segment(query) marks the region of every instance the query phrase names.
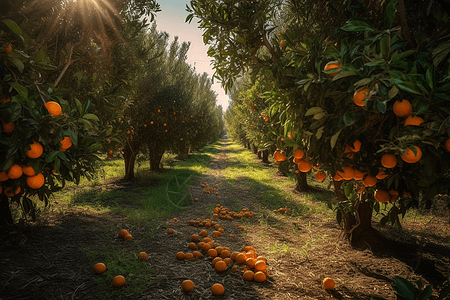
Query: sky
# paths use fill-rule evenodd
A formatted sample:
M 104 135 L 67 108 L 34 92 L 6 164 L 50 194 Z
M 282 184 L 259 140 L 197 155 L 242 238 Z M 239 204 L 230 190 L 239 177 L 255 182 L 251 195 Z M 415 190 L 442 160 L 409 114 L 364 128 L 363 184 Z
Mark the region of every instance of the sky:
M 190 23 L 184 23 L 188 13 L 185 9 L 186 4 L 190 4 L 190 0 L 159 0 L 161 11 L 157 13 L 156 18 L 157 30 L 167 32 L 170 36 L 170 42 L 177 35 L 179 42 L 190 42 L 190 48 L 187 55 L 187 63 L 195 67 L 196 71 L 201 74 L 205 71 L 211 79 L 214 72 L 210 63 L 211 59 L 207 55 L 208 46 L 203 43 L 202 34 L 202 30 L 198 28 L 198 19 L 194 18 Z M 212 88 L 217 94 L 217 104 L 222 106 L 224 113 L 228 105 L 229 97 L 225 93 L 219 82 L 215 80 Z

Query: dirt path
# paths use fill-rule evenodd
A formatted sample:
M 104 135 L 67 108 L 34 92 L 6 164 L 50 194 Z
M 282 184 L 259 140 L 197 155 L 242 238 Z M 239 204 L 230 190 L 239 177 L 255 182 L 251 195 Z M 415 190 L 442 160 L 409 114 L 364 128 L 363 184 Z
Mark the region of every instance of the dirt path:
M 139 246 L 150 255 L 145 263 L 152 275 L 150 282 L 145 283 L 146 289 L 138 295 L 121 294 L 121 299 L 367 299 L 374 295 L 382 296 L 388 299 L 395 299 L 391 286 L 394 275 L 398 275 L 411 280 L 422 279 L 425 283 L 442 284 L 450 274 L 450 246 L 442 234 L 429 235 L 424 228 L 411 229 L 405 223 L 406 231 L 383 231 L 398 241 L 407 242 L 403 247 L 415 247 L 416 241 L 426 241 L 417 252 L 388 250 L 384 253 L 374 253 L 371 249 L 357 250 L 350 248 L 339 236 L 341 232 L 334 220 L 328 220 L 316 214 L 290 216 L 277 214 L 258 205 L 258 195 L 250 191 L 244 180 L 238 185 L 228 186 L 222 175 L 227 166 L 236 162 L 229 159 L 230 150 L 229 141 L 223 140 L 221 148 L 210 164 L 210 171 L 190 188 L 192 199 L 199 199 L 158 228 L 154 237 L 148 238 L 147 228 L 134 228 L 133 233 L 134 239 L 139 241 Z M 85 267 L 88 257 L 79 249 L 96 248 L 101 249 L 110 243 L 123 245 L 123 251 L 135 251 L 134 247 L 115 238 L 118 228 L 126 227 L 126 222 L 121 216 L 78 209 L 72 209 L 63 213 L 47 215 L 45 223 L 31 228 L 29 233 L 10 233 L 15 236 L 1 247 L 0 266 L 0 300 L 19 299 L 97 299 L 98 288 L 91 269 Z M 193 252 L 187 247 L 192 235 L 206 229 L 209 237 L 214 229 L 201 226 L 190 226 L 188 221 L 197 220 L 210 219 L 217 222 L 224 230 L 224 234 L 213 238 L 215 246 L 229 247 L 231 251 L 240 251 L 245 245 L 253 246 L 259 254 L 267 259 L 269 277 L 264 283 L 246 282 L 242 280 L 242 267 L 234 273 L 230 266 L 225 272 L 217 273 L 211 265 L 211 258 L 203 257 L 190 260 L 176 260 L 176 252 Z M 256 217 L 227 220 L 213 218 L 213 210 L 217 203 L 238 213 L 243 207 L 255 212 Z M 332 277 L 336 283 L 335 291 L 325 291 L 320 284 L 324 277 Z M 197 285 L 193 292 L 185 293 L 181 291 L 181 281 L 189 278 Z M 221 297 L 212 296 L 210 289 L 214 283 L 221 283 L 225 288 L 225 295 Z M 438 222 L 429 222 L 430 227 L 436 232 L 444 226 Z M 167 228 L 174 228 L 175 234 L 167 234 Z M 208 194 L 203 191 L 216 187 Z M 176 203 L 168 201 L 168 205 L 180 205 Z M 280 176 L 273 180 L 286 180 Z M 111 287 L 105 293 L 115 291 Z M 237 228 L 244 225 L 244 231 Z

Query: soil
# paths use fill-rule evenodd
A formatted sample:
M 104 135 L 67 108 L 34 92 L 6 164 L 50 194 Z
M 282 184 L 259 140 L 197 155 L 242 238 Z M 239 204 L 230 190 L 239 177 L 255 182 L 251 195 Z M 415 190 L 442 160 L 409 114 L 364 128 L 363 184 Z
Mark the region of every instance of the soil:
M 450 214 L 446 206 L 426 214 L 428 221 L 403 221 L 403 229 L 374 227 L 387 239 L 378 247 L 352 248 L 342 237 L 342 231 L 334 220 L 313 213 L 303 216 L 273 214 L 258 205 L 258 194 L 251 192 L 244 179 L 240 185 L 228 186 L 220 180 L 222 171 L 233 162 L 228 159 L 228 141 L 224 140 L 219 152 L 210 164 L 210 170 L 191 190 L 192 198 L 200 199 L 186 210 L 174 215 L 168 220 L 162 220 L 152 239 L 146 239 L 148 228 L 133 228 L 133 240 L 140 240 L 140 245 L 149 255 L 149 259 L 145 262 L 154 273 L 151 280 L 139 296 L 121 293 L 121 299 L 367 299 L 373 296 L 396 299 L 392 287 L 394 276 L 400 276 L 414 282 L 420 280 L 424 285 L 433 285 L 433 296 L 437 295 L 438 287 L 450 279 Z M 40 215 L 39 221 L 34 224 L 4 233 L 0 237 L 0 300 L 19 299 L 96 299 L 115 290 L 111 285 L 99 294 L 99 289 L 91 266 L 85 266 L 90 260 L 82 249 L 89 247 L 101 249 L 107 243 L 121 244 L 125 249 L 131 245 L 116 237 L 118 230 L 128 226 L 122 215 L 75 208 L 62 211 L 47 212 Z M 246 282 L 242 280 L 242 266 L 236 273 L 229 269 L 222 273 L 216 272 L 211 265 L 211 258 L 203 257 L 191 260 L 177 260 L 174 255 L 180 251 L 189 252 L 187 245 L 192 234 L 197 234 L 207 228 L 209 236 L 214 229 L 197 226 L 190 226 L 187 222 L 199 218 L 216 220 L 226 231 L 220 236 L 214 238 L 215 245 L 227 246 L 233 251 L 239 251 L 246 245 L 254 246 L 258 254 L 266 257 L 269 276 L 264 283 Z M 212 218 L 212 211 L 217 203 L 234 211 L 245 208 L 256 213 L 256 217 L 229 221 Z M 210 289 L 214 283 L 221 283 L 225 288 L 225 296 L 212 296 Z M 191 279 L 196 285 L 194 291 L 185 294 L 181 289 L 181 281 Z M 322 280 L 326 277 L 333 278 L 337 287 L 330 292 L 322 287 Z M 105 183 L 102 189 L 114 188 L 131 189 L 133 185 L 116 182 Z M 216 184 L 218 194 L 206 194 L 201 186 L 206 182 L 209 188 Z M 282 176 L 274 175 L 273 180 L 287 180 Z M 167 227 L 175 229 L 175 234 L 167 234 Z M 237 229 L 242 224 L 246 229 Z

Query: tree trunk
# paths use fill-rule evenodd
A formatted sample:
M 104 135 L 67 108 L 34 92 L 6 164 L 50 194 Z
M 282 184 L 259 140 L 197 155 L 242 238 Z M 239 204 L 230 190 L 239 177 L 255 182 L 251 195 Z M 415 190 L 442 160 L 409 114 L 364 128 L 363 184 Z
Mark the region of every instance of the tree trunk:
M 300 172 L 296 174 L 297 183 L 294 191 L 301 192 L 305 192 L 309 190 L 309 186 L 307 182 L 307 177 L 306 173 L 302 172 Z
M 251 144 L 251 148 L 254 154 L 257 154 L 258 152 L 258 148 L 255 146 L 257 145 Z
M 269 163 L 269 151 L 266 149 L 267 150 L 263 150 L 262 153 L 262 159 L 263 163 Z
M 140 150 L 140 144 L 138 141 L 134 140 L 134 141 L 130 139 L 126 142 L 124 147 L 123 154 L 125 166 L 125 173 L 124 180 L 128 181 L 134 179 L 135 175 L 134 172 L 134 168 L 136 157 L 138 154 Z
M 158 172 L 162 171 L 161 170 L 161 160 L 163 155 L 165 151 L 165 149 L 154 144 L 152 145 L 148 145 L 149 150 L 150 170 Z
M 354 214 L 353 211 L 345 210 L 346 211 L 342 211 L 343 228 L 345 233 L 350 231 L 352 228 L 356 223 L 356 219 Z M 342 203 L 343 202 L 348 200 L 345 196 L 344 192 L 341 188 L 343 181 L 338 181 L 332 180 L 333 183 L 335 191 L 338 201 Z
M 251 147 L 250 142 L 247 141 L 246 144 L 247 149 L 249 149 L 250 151 Z
M 281 176 L 287 176 L 287 172 L 289 167 L 289 165 L 288 161 L 279 161 L 278 164 L 278 169 L 277 174 Z
M 0 194 L 0 228 L 5 228 L 10 226 L 13 225 L 13 221 L 9 204 L 9 200 L 7 196 L 3 194 Z
M 257 157 L 260 159 L 262 159 L 262 151 L 261 150 L 257 152 Z

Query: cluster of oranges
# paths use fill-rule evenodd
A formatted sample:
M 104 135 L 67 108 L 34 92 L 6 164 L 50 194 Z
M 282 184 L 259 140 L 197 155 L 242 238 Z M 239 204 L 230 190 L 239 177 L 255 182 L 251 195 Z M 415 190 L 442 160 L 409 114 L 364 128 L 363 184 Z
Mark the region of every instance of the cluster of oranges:
M 126 284 L 126 280 L 124 276 L 122 275 L 117 275 L 113 278 L 112 283 L 114 287 L 122 287 Z M 95 273 L 95 274 L 100 275 L 106 272 L 107 268 L 105 264 L 100 262 L 95 264 L 93 269 Z M 125 229 L 121 229 L 118 234 L 118 237 L 126 240 L 130 240 L 133 238 L 131 234 Z M 138 255 L 138 259 L 144 261 L 148 260 L 148 256 L 146 252 L 140 252 Z
M 219 218 L 225 220 L 239 219 L 243 217 L 250 218 L 254 217 L 255 213 L 251 211 L 247 208 L 243 208 L 239 214 L 229 210 L 230 209 L 219 204 L 217 204 L 213 211 L 213 218 Z
M 39 189 L 45 184 L 45 176 L 41 173 L 37 173 L 35 169 L 31 166 L 33 161 L 39 158 L 43 155 L 44 149 L 41 143 L 37 141 L 33 141 L 29 146 L 30 149 L 25 151 L 25 156 L 28 157 L 21 162 L 23 163 L 15 163 L 6 170 L 0 172 L 0 193 L 3 192 L 7 197 L 12 197 L 20 193 L 22 189 L 15 180 L 20 180 L 21 176 L 26 176 L 25 183 L 31 189 Z M 62 114 L 62 108 L 57 102 L 51 101 L 47 101 L 44 105 L 51 116 L 56 117 Z M 13 134 L 16 128 L 15 123 L 7 123 L 2 120 L 2 128 L 4 133 L 9 134 Z M 70 137 L 65 137 L 60 139 L 61 146 L 59 150 L 64 152 L 73 145 Z M 8 96 L 2 100 L 2 105 L 12 101 Z
M 291 215 L 291 212 L 289 211 L 285 208 L 278 208 L 280 209 L 275 209 L 272 211 L 277 213 Z
M 219 195 L 217 187 L 218 187 L 215 183 L 211 183 L 211 187 L 208 187 L 208 183 L 207 182 L 203 182 L 201 185 L 202 188 L 206 188 L 205 189 L 203 192 L 203 193 L 207 194 L 216 193 L 214 194 Z

